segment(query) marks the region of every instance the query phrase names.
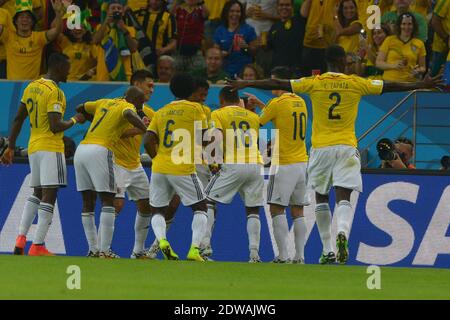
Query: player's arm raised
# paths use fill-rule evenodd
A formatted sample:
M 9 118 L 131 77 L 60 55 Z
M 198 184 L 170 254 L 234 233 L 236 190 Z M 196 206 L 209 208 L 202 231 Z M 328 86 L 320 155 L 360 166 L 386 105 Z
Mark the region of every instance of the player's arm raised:
M 226 83 L 231 86 L 236 90 L 244 89 L 249 87 L 254 88 L 266 90 L 282 90 L 292 92 L 292 89 L 290 80 L 284 79 L 274 79 L 252 80 L 234 80 L 226 79 Z
M 48 112 L 48 116 L 50 129 L 54 134 L 65 131 L 66 130 L 70 128 L 77 123 L 84 123 L 86 119 L 82 113 L 78 113 L 70 119 L 66 121 L 65 122 L 62 118 L 62 114 L 57 112 Z
M 16 140 L 21 130 L 23 123 L 28 116 L 28 112 L 24 103 L 21 103 L 12 124 L 12 126 L 9 138 L 9 146 L 0 159 L 0 163 L 7 165 L 11 164 L 13 159 L 14 152 L 16 145 Z
M 438 75 L 431 77 L 429 71 L 422 81 L 412 82 L 394 82 L 384 81 L 382 93 L 389 92 L 408 91 L 420 89 L 436 89 L 441 90 L 445 88 L 446 84 L 443 78 L 443 70 L 442 68 Z

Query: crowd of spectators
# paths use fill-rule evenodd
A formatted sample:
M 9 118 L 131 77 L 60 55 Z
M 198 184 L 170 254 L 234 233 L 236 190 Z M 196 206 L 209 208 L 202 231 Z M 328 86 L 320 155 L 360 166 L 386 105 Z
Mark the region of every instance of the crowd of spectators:
M 154 73 L 155 81 L 167 83 L 176 71 L 186 71 L 205 78 L 212 84 L 221 84 L 227 78 L 258 79 L 269 76 L 272 69 L 279 66 L 289 67 L 295 76 L 308 76 L 325 72 L 324 53 L 327 46 L 337 43 L 347 51 L 348 73 L 394 81 L 413 81 L 423 76 L 429 68 L 435 75 L 448 59 L 450 27 L 450 0 L 203 0 L 0 0 L 0 79 L 27 80 L 38 78 L 46 68 L 46 56 L 55 51 L 64 52 L 72 63 L 69 81 L 127 81 L 134 70 L 146 68 Z M 381 11 L 381 24 L 369 28 L 367 7 L 371 5 L 378 5 Z M 71 3 L 80 7 L 80 23 L 74 27 L 69 23 L 74 19 L 66 9 Z

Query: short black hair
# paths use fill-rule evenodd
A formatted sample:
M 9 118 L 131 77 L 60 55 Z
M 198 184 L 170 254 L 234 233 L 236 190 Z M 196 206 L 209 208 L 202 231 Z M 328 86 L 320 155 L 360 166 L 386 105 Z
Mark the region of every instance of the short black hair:
M 49 70 L 57 70 L 61 68 L 64 65 L 71 62 L 68 56 L 62 53 L 57 52 L 50 54 L 47 65 Z
M 278 79 L 292 79 L 294 76 L 292 71 L 289 67 L 283 66 L 277 66 L 271 70 L 271 75 Z
M 194 77 L 187 73 L 178 73 L 173 76 L 170 82 L 170 89 L 173 95 L 177 98 L 182 99 L 186 99 L 192 95 L 192 94 L 196 89 L 196 83 Z
M 145 79 L 149 78 L 153 79 L 153 75 L 150 71 L 145 69 L 140 69 L 142 70 L 138 70 L 133 73 L 130 79 L 130 85 L 132 85 L 136 82 L 141 82 L 145 81 Z
M 332 64 L 334 65 L 338 63 L 341 59 L 345 59 L 346 57 L 346 53 L 343 47 L 342 47 L 338 45 L 331 45 L 326 49 L 325 56 L 326 61 L 328 64 Z
M 410 145 L 413 147 L 414 145 L 413 141 L 408 138 L 401 136 L 399 137 L 395 140 L 395 143 L 402 143 Z
M 196 90 L 200 88 L 209 89 L 210 87 L 209 83 L 208 83 L 207 79 L 206 79 L 202 77 L 196 77 L 195 80 L 196 86 Z
M 226 86 L 222 88 L 219 94 L 220 97 L 227 102 L 239 104 L 240 102 L 240 100 L 238 90 L 237 90 L 230 86 Z

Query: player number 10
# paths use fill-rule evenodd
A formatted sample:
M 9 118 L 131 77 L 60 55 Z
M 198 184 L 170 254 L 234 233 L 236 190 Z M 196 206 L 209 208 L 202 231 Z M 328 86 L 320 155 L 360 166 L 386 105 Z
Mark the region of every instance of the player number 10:
M 306 114 L 302 112 L 298 114 L 296 113 L 298 112 L 293 112 L 292 114 L 294 122 L 293 139 L 294 140 L 296 140 L 298 135 L 300 139 L 301 140 L 305 140 L 306 134 Z M 298 128 L 298 132 L 297 134 L 297 130 Z

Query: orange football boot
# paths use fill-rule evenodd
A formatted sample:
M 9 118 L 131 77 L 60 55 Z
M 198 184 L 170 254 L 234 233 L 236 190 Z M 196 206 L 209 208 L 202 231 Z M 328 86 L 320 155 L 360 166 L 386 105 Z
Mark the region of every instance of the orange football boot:
M 13 254 L 16 255 L 24 255 L 24 250 L 26 243 L 26 236 L 24 235 L 17 235 L 15 246 Z
M 32 244 L 28 252 L 28 255 L 31 256 L 54 256 L 56 255 L 50 252 L 49 252 L 45 246 L 46 245 L 40 245 Z

